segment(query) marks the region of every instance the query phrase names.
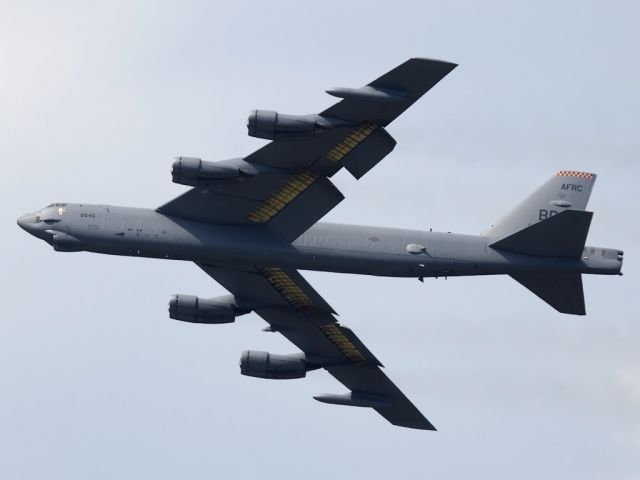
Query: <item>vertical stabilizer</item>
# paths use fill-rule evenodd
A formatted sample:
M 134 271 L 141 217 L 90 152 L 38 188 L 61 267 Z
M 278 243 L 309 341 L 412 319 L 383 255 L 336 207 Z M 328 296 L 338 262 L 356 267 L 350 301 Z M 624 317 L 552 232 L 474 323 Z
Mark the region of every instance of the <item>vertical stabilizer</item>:
M 563 170 L 558 172 L 506 215 L 487 230 L 483 234 L 496 242 L 542 220 L 547 219 L 566 210 L 585 210 L 596 178 L 595 174 L 583 172 Z

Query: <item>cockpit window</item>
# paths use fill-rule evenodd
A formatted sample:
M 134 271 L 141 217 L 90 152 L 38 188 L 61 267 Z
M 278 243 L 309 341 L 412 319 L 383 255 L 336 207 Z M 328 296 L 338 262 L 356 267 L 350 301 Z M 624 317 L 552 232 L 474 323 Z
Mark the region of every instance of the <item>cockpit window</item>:
M 50 205 L 46 207 L 38 214 L 36 218 L 36 222 L 43 221 L 47 223 L 53 223 L 61 221 L 65 210 L 64 204 L 59 203 L 55 203 Z

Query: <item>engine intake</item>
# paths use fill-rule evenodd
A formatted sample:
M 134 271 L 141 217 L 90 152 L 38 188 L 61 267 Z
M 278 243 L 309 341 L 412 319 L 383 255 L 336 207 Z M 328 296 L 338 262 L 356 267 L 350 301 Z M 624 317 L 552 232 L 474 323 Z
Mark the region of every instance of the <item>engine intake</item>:
M 249 311 L 238 307 L 233 296 L 231 295 L 208 299 L 198 297 L 190 295 L 183 295 L 179 294 L 171 297 L 169 304 L 169 314 L 170 318 L 191 323 L 216 324 L 230 323 L 234 322 L 236 317 L 248 313 Z
M 172 168 L 172 182 L 180 184 L 198 187 L 204 187 L 234 183 L 252 176 L 252 174 L 245 171 L 239 165 L 233 165 L 233 161 L 215 162 L 205 161 L 199 158 L 191 157 L 177 157 L 173 163 Z
M 264 110 L 254 110 L 250 112 L 247 123 L 248 135 L 254 137 L 272 140 L 294 140 L 302 138 L 314 136 L 324 132 L 333 126 L 331 122 L 321 116 L 315 115 L 304 115 L 300 116 L 283 114 L 274 111 Z
M 240 361 L 240 366 L 241 374 L 248 376 L 269 379 L 286 379 L 301 378 L 305 377 L 307 371 L 313 369 L 308 366 L 304 353 L 284 355 L 272 354 L 268 352 L 247 350 L 243 352 Z

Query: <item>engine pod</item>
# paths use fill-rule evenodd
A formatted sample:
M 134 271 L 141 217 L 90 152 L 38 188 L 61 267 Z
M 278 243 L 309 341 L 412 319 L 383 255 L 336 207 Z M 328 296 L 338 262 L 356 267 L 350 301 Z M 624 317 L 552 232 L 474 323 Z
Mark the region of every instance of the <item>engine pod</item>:
M 169 318 L 192 323 L 215 324 L 230 323 L 234 322 L 236 317 L 249 312 L 238 307 L 233 296 L 229 295 L 210 299 L 195 297 L 197 296 L 177 294 L 171 297 L 169 304 Z
M 250 112 L 247 122 L 248 135 L 254 137 L 272 140 L 294 140 L 302 138 L 314 136 L 324 132 L 334 125 L 328 120 L 318 115 L 289 115 L 267 110 L 254 110 Z
M 262 351 L 254 351 L 248 350 L 243 352 L 240 361 L 240 369 L 242 375 L 268 379 L 285 379 L 302 378 L 306 376 L 306 372 L 310 369 L 307 364 L 306 358 L 303 353 L 286 355 L 274 354 Z
M 236 159 L 219 162 L 210 162 L 194 157 L 177 157 L 172 165 L 172 181 L 179 184 L 197 187 L 207 187 L 234 183 L 250 177 L 255 174 L 255 169 L 241 159 Z

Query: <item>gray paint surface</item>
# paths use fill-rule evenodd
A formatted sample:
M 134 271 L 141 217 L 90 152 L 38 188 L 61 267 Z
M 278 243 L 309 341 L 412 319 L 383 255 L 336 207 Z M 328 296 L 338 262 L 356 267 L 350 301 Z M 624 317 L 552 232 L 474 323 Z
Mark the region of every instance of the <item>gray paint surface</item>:
M 359 179 L 394 148 L 395 141 L 384 128 L 457 66 L 451 62 L 413 57 L 360 89 L 333 90 L 329 93 L 344 99 L 318 115 L 295 116 L 260 110 L 251 111 L 247 125 L 249 135 L 274 140 L 245 158 L 214 163 L 191 157 L 177 157 L 172 167 L 173 182 L 194 187 L 154 211 L 110 206 L 57 203 L 18 218 L 18 226 L 62 252 L 86 251 L 116 255 L 193 261 L 232 294 L 210 299 L 176 293 L 169 302 L 170 318 L 191 323 L 222 324 L 253 311 L 269 323 L 268 331 L 281 333 L 302 351 L 287 355 L 247 350 L 241 355 L 240 368 L 242 375 L 267 379 L 295 379 L 305 377 L 307 372 L 323 368 L 348 388 L 347 394 L 313 396 L 324 403 L 373 408 L 394 425 L 432 431 L 436 429 L 379 368 L 383 365 L 351 330 L 337 322 L 334 311 L 296 269 L 416 278 L 508 274 L 561 313 L 586 315 L 581 273 L 621 275 L 623 251 L 585 246 L 593 212 L 584 211 L 597 175 L 571 170 L 561 170 L 482 236 L 414 232 L 349 225 L 315 223 L 345 198 L 328 179 L 343 167 Z
M 510 253 L 490 248 L 492 240 L 484 236 L 406 230 L 364 226 L 319 223 L 291 244 L 271 235 L 259 227 L 236 227 L 196 222 L 168 217 L 153 210 L 99 205 L 64 204 L 65 211 L 59 223 L 35 222 L 36 216 L 47 216 L 47 210 L 56 210 L 60 207 L 45 208 L 40 213 L 21 216 L 17 222 L 25 230 L 51 243 L 56 233 L 61 232 L 71 239 L 70 248 L 85 251 L 118 255 L 184 260 L 214 264 L 228 264 L 241 266 L 270 265 L 312 270 L 384 276 L 419 277 L 503 274 L 528 271 L 567 271 L 583 273 L 619 274 L 623 263 L 616 258 L 618 249 L 604 249 L 615 251 L 614 255 L 605 257 L 604 253 L 582 258 L 544 257 Z M 409 244 L 425 245 L 425 253 L 416 255 L 406 252 Z M 419 265 L 426 265 L 426 270 L 420 270 Z M 94 217 L 86 220 L 81 214 Z M 586 246 L 585 253 L 594 248 Z
M 128 7 L 129 18 L 116 6 L 95 11 L 70 9 L 9 10 L 3 35 L 10 40 L 10 70 L 2 90 L 5 157 L 15 175 L 3 176 L 3 235 L 14 254 L 2 257 L 5 291 L 13 294 L 2 321 L 3 444 L 5 476 L 85 478 L 219 474 L 282 476 L 281 447 L 289 448 L 288 472 L 320 478 L 336 470 L 379 477 L 422 469 L 447 478 L 478 476 L 632 478 L 637 471 L 637 305 L 634 254 L 639 236 L 635 216 L 637 70 L 629 46 L 637 43 L 634 7 L 575 4 L 520 7 L 413 5 L 416 15 L 387 12 L 384 19 L 370 9 L 354 6 L 339 16 L 318 6 L 313 19 L 362 37 L 372 25 L 388 25 L 391 35 L 371 42 L 358 59 L 334 54 L 345 37 L 315 46 L 303 43 L 312 58 L 301 55 L 294 68 L 255 51 L 256 35 L 283 40 L 308 28 L 292 9 L 260 27 L 253 21 L 274 14 L 263 9 L 249 15 L 241 4 L 225 11 L 225 21 L 212 28 L 218 13 L 202 6 L 187 10 L 160 8 L 150 21 L 146 6 Z M 168 151 L 224 159 L 261 143 L 246 138 L 241 127 L 247 110 L 261 106 L 291 112 L 307 101 L 322 109 L 328 103 L 321 91 L 329 85 L 358 85 L 402 57 L 418 53 L 454 59 L 464 65 L 436 95 L 408 112 L 392 131 L 400 143 L 395 152 L 360 183 L 339 179 L 348 200 L 332 213 L 329 221 L 407 226 L 411 228 L 479 232 L 557 169 L 571 167 L 600 173 L 591 201 L 595 213 L 589 244 L 621 246 L 627 253 L 624 281 L 591 276 L 584 281 L 590 309 L 587 318 L 562 317 L 510 279 L 499 277 L 428 282 L 312 273 L 306 276 L 393 369 L 399 384 L 451 429 L 425 439 L 374 421 L 370 414 L 320 406 L 307 398 L 323 390 L 332 391 L 335 381 L 318 375 L 310 382 L 265 386 L 236 375 L 236 357 L 244 347 L 258 347 L 287 352 L 286 342 L 258 332 L 262 322 L 248 317 L 234 326 L 205 331 L 167 321 L 165 300 L 174 290 L 222 295 L 205 275 L 183 262 L 133 261 L 87 254 L 53 255 L 15 228 L 14 217 L 24 207 L 44 205 L 53 198 L 155 207 L 181 190 L 168 183 Z M 258 437 L 282 440 L 255 450 L 255 462 L 244 462 L 238 452 L 249 428 Z M 332 461 L 307 467 L 317 456 L 306 447 L 310 442 L 332 450 Z M 255 66 L 268 68 L 272 89 L 255 89 Z M 220 69 L 246 71 L 245 79 L 228 84 Z M 351 427 L 338 439 L 332 426 L 337 414 Z M 120 188 L 124 174 L 146 179 L 134 188 Z M 222 381 L 241 394 L 232 399 L 217 396 Z M 280 88 L 294 72 L 301 84 L 285 92 Z M 371 457 L 372 449 L 390 452 L 384 459 Z M 235 38 L 225 25 L 243 30 Z M 213 414 L 217 408 L 228 413 L 225 419 Z

